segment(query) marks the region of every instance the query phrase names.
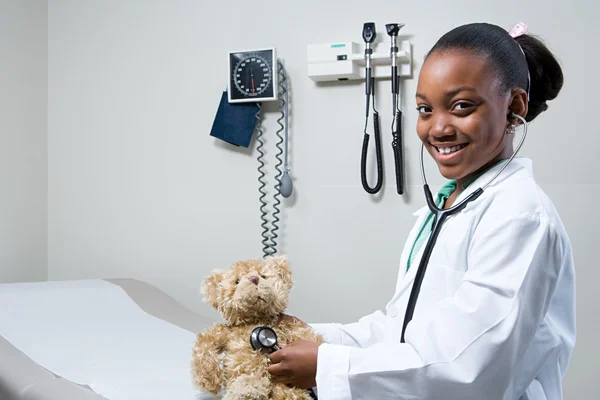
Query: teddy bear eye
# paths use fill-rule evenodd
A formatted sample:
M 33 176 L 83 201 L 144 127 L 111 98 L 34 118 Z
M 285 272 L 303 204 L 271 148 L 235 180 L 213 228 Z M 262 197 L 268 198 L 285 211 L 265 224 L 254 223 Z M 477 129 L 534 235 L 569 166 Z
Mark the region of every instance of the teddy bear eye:
M 238 284 L 240 283 L 240 281 L 238 278 L 235 283 Z

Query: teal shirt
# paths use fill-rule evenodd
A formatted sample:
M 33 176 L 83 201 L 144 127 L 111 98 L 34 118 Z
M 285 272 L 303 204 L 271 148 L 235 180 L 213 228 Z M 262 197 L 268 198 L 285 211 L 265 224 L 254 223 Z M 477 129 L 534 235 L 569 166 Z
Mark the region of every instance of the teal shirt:
M 407 262 L 407 272 L 410 267 L 414 258 L 419 252 L 422 247 L 429 237 L 433 227 L 433 220 L 434 214 L 430 211 L 414 242 Z M 437 194 L 434 200 L 438 208 L 442 208 L 450 195 L 456 190 L 457 184 L 457 180 L 449 180 L 440 190 Z M 472 179 L 462 185 L 464 191 L 471 183 L 488 170 L 506 160 L 502 160 L 481 171 Z
M 432 231 L 434 214 L 430 211 L 414 242 L 407 263 L 407 272 L 410 267 L 414 258 L 419 252 L 421 248 L 428 238 Z M 457 184 L 456 180 L 451 180 L 443 186 L 437 194 L 435 201 L 438 208 L 442 208 L 449 196 L 456 190 Z

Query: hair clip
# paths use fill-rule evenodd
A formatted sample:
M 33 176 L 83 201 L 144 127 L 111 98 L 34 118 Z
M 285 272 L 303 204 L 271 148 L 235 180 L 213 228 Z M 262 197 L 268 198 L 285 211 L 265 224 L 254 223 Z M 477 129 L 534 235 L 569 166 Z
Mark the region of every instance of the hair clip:
M 522 23 L 519 23 L 516 25 L 508 32 L 511 37 L 516 38 L 525 34 L 528 32 L 528 28 L 526 24 Z
M 528 26 L 524 23 L 521 22 L 516 25 L 508 32 L 510 36 L 514 39 L 528 33 Z M 527 96 L 528 102 L 530 98 L 531 77 L 530 76 L 529 68 L 527 72 L 528 73 Z M 526 59 L 525 53 L 523 49 L 519 43 L 519 47 L 525 58 Z

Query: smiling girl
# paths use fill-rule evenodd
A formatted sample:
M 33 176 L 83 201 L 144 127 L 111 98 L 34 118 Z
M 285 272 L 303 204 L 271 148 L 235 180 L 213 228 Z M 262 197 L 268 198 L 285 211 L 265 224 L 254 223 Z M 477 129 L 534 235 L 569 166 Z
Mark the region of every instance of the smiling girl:
M 295 342 L 272 354 L 269 370 L 276 380 L 303 388 L 317 386 L 320 400 L 355 399 L 456 399 L 553 400 L 562 399 L 562 382 L 575 344 L 575 274 L 570 241 L 553 203 L 535 182 L 531 159 L 515 158 L 478 198 L 446 221 L 431 255 L 413 317 L 406 327 L 404 343 L 400 339 L 411 288 L 434 218 L 427 206 L 416 213 L 418 217 L 402 252 L 396 290 L 384 311 L 377 311 L 351 324 L 313 324 L 326 339 L 326 343 Z M 448 183 L 437 194 L 437 205 L 446 209 L 470 195 L 499 171 L 513 154 L 513 141 L 523 121 L 530 122 L 548 108 L 547 101 L 554 99 L 562 89 L 563 75 L 558 62 L 542 42 L 526 33 L 526 26 L 519 24 L 509 32 L 495 25 L 477 23 L 458 27 L 444 35 L 429 52 L 420 72 L 416 96 L 418 115 L 417 134 Z

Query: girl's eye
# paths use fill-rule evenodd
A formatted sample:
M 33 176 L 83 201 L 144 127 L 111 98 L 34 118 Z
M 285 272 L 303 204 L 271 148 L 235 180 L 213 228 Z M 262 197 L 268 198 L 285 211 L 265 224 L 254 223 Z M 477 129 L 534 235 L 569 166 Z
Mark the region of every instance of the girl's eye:
M 261 275 L 262 280 L 263 279 L 267 279 L 267 277 L 265 275 Z
M 455 106 L 455 108 L 459 111 L 463 111 L 473 107 L 473 104 L 466 102 L 458 102 Z
M 431 113 L 432 111 L 432 109 L 428 106 L 424 106 L 422 105 L 417 107 L 417 111 L 421 114 Z

